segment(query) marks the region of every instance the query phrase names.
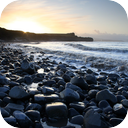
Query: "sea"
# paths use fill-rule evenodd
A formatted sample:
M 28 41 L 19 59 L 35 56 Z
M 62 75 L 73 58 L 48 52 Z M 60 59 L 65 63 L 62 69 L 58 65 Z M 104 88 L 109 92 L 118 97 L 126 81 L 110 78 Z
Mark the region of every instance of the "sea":
M 84 66 L 93 70 L 98 71 L 117 72 L 123 72 L 127 73 L 128 71 L 128 42 L 115 42 L 95 41 L 91 42 L 77 41 L 63 42 L 65 41 L 52 41 L 48 42 L 42 42 L 16 43 L 11 44 L 11 47 L 16 48 L 21 48 L 25 51 L 24 47 L 30 50 L 26 50 L 25 53 L 30 56 L 30 52 L 37 51 L 41 51 L 45 53 L 45 56 L 49 57 L 52 60 L 54 60 L 58 62 L 58 63 L 61 62 L 75 66 L 78 68 L 80 68 Z M 37 57 L 39 61 L 39 53 L 35 53 L 37 54 L 34 54 L 35 60 L 36 61 Z

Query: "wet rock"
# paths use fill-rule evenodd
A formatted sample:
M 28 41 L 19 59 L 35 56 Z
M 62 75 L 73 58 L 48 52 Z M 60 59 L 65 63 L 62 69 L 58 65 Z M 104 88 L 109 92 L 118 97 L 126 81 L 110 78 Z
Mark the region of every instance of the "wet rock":
M 72 84 L 73 83 L 67 83 L 65 87 L 65 88 L 69 88 L 75 91 L 79 91 L 82 92 L 82 89 L 81 88 L 77 86 Z
M 36 110 L 29 110 L 24 113 L 33 121 L 37 121 L 35 120 L 40 121 L 40 112 Z
M 42 124 L 39 122 L 35 122 L 35 124 L 34 128 L 43 128 Z
M 126 99 L 123 95 L 116 95 L 117 101 L 119 103 L 121 103 L 121 100 Z
M 66 73 L 65 74 L 71 77 L 74 77 L 76 75 L 71 71 L 66 71 Z
M 121 104 L 118 103 L 114 105 L 113 108 L 114 113 L 121 116 L 126 116 L 127 113 L 127 109 Z
M 76 85 L 82 89 L 87 90 L 88 89 L 88 85 L 84 79 L 80 77 L 73 77 L 70 82 L 75 85 Z
M 10 82 L 9 81 L 4 75 L 3 77 L 0 73 L 0 84 L 2 85 L 6 85 Z
M 9 60 L 6 58 L 4 58 L 1 62 L 2 65 L 8 65 L 9 64 Z
M 32 84 L 32 80 L 31 76 L 26 75 L 24 78 L 24 82 L 28 85 Z
M 122 95 L 126 98 L 128 99 L 128 92 L 126 91 L 122 91 Z
M 98 102 L 102 100 L 106 100 L 111 103 L 114 104 L 118 101 L 117 100 L 114 94 L 112 93 L 107 89 L 103 90 L 102 90 L 98 92 L 97 91 L 96 98 L 97 103 Z
M 105 113 L 112 112 L 112 108 L 109 103 L 105 100 L 101 100 L 98 105 Z
M 42 89 L 42 93 L 45 94 L 53 94 L 55 92 L 53 88 L 51 87 L 43 86 Z
M 66 71 L 66 66 L 64 64 L 60 64 L 57 66 L 57 70 L 61 69 L 65 71 Z
M 75 115 L 77 116 L 73 116 L 70 120 L 69 122 L 73 124 L 82 125 L 83 125 L 83 123 L 84 119 L 82 115 Z
M 26 59 L 22 61 L 21 65 L 21 69 L 26 72 L 30 74 L 36 73 L 35 72 L 35 68 L 34 63 L 28 63 L 30 62 Z
M 11 113 L 16 110 L 23 111 L 24 110 L 24 106 L 23 105 L 13 104 L 15 103 L 10 103 L 4 108 L 9 111 L 11 112 L 9 113 Z
M 109 127 L 107 123 L 102 119 L 100 114 L 96 112 L 92 109 L 91 109 L 87 111 L 84 116 L 84 128 L 108 128 Z
M 109 122 L 113 127 L 119 125 L 123 120 L 124 119 L 118 118 L 111 118 L 109 121 Z
M 8 92 L 10 88 L 6 86 L 2 87 L 0 87 L 0 92 L 8 93 L 6 92 Z
M 27 128 L 31 126 L 31 124 L 32 124 L 30 119 L 27 115 L 20 111 L 14 111 L 13 114 L 16 119 L 18 122 L 19 126 L 23 128 Z
M 65 101 L 71 103 L 69 102 L 79 101 L 80 99 L 80 98 L 79 94 L 75 91 L 69 88 L 64 89 L 61 93 L 60 91 L 60 97 L 65 100 Z
M 56 81 L 54 80 L 47 80 L 49 81 L 44 81 L 43 84 L 47 86 L 53 86 L 51 85 L 56 84 Z
M 97 84 L 97 80 L 95 76 L 88 74 L 90 75 L 86 75 L 85 78 L 86 82 L 89 84 Z
M 3 92 L 0 92 L 0 99 L 2 99 L 7 96 L 7 94 Z
M 3 108 L 1 108 L 1 113 L 4 118 L 7 117 L 11 116 L 10 115 L 8 111 L 7 111 Z
M 6 105 L 9 103 L 13 103 L 13 100 L 9 97 L 5 97 L 4 96 L 3 101 Z
M 68 111 L 68 115 L 70 119 L 71 118 L 74 116 L 79 115 L 81 114 L 76 110 L 74 108 L 70 108 Z
M 65 74 L 61 77 L 63 78 L 65 82 L 70 82 L 71 78 L 71 77 L 66 74 Z
M 67 118 L 68 112 L 67 107 L 64 103 L 60 102 L 53 102 L 55 103 L 50 103 L 46 105 L 46 113 L 49 118 L 59 118 L 57 119 L 63 118 Z
M 42 111 L 42 107 L 44 107 L 39 104 L 35 103 L 29 103 L 26 108 L 25 110 L 27 111 L 30 110 L 36 110 L 40 112 Z
M 124 107 L 128 108 L 128 100 L 127 99 L 123 99 L 121 102 Z
M 71 103 L 68 105 L 72 108 L 73 108 L 79 112 L 82 113 L 85 108 L 85 104 L 82 102 L 74 102 L 76 103 Z
M 30 95 L 20 86 L 16 86 L 14 87 L 10 90 L 9 95 L 11 98 L 18 99 L 23 99 L 28 97 Z
M 55 100 L 59 99 L 59 96 L 56 94 L 47 95 L 41 94 L 38 94 L 34 95 L 34 101 L 37 103 L 42 104 L 55 101 Z
M 97 94 L 98 90 L 93 89 L 89 91 L 88 94 L 91 98 L 95 98 L 96 94 Z
M 15 118 L 12 116 L 8 117 L 5 117 L 4 120 L 9 124 L 12 126 L 17 127 L 17 123 L 16 118 Z
M 20 84 L 19 83 L 14 81 L 10 81 L 9 83 L 10 87 L 19 86 Z

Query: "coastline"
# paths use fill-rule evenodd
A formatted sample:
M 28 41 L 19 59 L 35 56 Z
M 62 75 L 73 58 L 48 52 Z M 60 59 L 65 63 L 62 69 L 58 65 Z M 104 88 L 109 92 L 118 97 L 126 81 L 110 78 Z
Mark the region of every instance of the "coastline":
M 85 67 L 78 68 L 69 64 L 65 64 L 64 62 L 56 62 L 56 60 L 52 60 L 46 56 L 44 51 L 38 47 L 34 52 L 32 47 L 29 56 L 21 49 L 6 47 L 4 46 L 0 48 L 1 55 L 0 76 L 1 81 L 0 96 L 0 105 L 2 108 L 2 115 L 7 122 L 13 124 L 13 126 L 29 127 L 30 126 L 32 127 L 43 126 L 46 122 L 47 124 L 52 123 L 50 125 L 63 128 L 67 126 L 68 120 L 74 127 L 76 122 L 78 126 L 83 127 L 97 126 L 94 121 L 90 122 L 86 121 L 93 118 L 95 114 L 99 117 L 97 121 L 103 122 L 97 127 L 100 128 L 104 127 L 106 128 L 118 125 L 125 117 L 127 113 L 128 103 L 128 90 L 127 85 L 128 83 L 127 74 L 121 73 L 114 73 L 102 72 L 98 69 L 98 73 L 89 68 Z M 25 122 L 24 124 L 20 123 L 21 120 L 16 115 L 23 117 L 22 118 Z M 63 125 L 61 127 L 57 122 L 64 119 Z M 34 60 L 34 54 L 38 53 L 37 60 Z M 11 121 L 11 115 L 13 115 L 13 123 L 8 121 Z M 23 46 L 26 51 L 28 50 L 26 46 Z M 8 113 L 8 116 L 4 114 L 4 112 Z M 20 104 L 19 108 L 16 107 Z M 38 106 L 34 106 L 35 103 Z M 75 111 L 76 115 L 73 114 Z M 89 117 L 87 116 L 90 112 Z M 17 123 L 16 118 L 18 121 Z M 116 122 L 113 121 L 116 120 Z

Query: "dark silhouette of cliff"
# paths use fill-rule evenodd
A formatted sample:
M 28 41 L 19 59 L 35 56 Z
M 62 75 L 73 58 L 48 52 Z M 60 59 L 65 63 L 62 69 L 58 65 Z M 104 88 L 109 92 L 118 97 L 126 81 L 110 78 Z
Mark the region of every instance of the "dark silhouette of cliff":
M 32 42 L 37 41 L 93 41 L 93 38 L 89 37 L 79 37 L 75 35 L 75 33 L 59 34 L 51 34 L 53 33 L 49 34 L 50 33 L 39 34 L 27 32 L 26 33 L 22 31 L 10 30 L 6 30 L 8 29 L 2 28 L 0 26 L 0 41 L 17 41 L 19 42 L 28 41 L 26 42 L 30 41 L 34 41 Z

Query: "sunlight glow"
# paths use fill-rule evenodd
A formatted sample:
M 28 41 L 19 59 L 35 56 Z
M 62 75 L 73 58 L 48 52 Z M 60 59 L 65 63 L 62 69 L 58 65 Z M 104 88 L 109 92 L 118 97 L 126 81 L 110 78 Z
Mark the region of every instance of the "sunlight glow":
M 16 30 L 20 30 L 26 32 L 43 33 L 48 33 L 52 31 L 48 28 L 44 26 L 40 25 L 37 23 L 32 21 L 22 20 L 17 20 L 13 22 L 8 24 L 7 28 L 9 29 Z

